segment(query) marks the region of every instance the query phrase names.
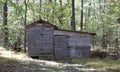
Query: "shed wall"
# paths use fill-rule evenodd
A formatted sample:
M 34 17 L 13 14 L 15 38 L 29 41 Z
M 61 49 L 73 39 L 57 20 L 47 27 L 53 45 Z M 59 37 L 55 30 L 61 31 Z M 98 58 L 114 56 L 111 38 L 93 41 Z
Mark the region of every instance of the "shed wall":
M 54 35 L 68 35 L 69 36 L 68 41 L 69 50 L 69 54 L 71 58 L 74 57 L 82 58 L 89 57 L 90 53 L 90 34 L 80 33 L 70 32 L 66 31 L 54 30 Z
M 31 27 L 33 28 L 29 28 L 27 32 L 27 38 L 28 42 L 27 40 L 28 44 L 28 53 L 29 55 L 33 55 L 48 54 L 53 54 L 53 29 L 51 28 L 35 27 Z
M 35 55 L 37 56 L 46 54 L 50 55 L 49 54 L 53 55 L 54 54 L 56 59 L 63 59 L 71 57 L 71 58 L 73 57 L 77 57 L 81 58 L 85 57 L 89 57 L 90 53 L 90 34 L 80 33 L 70 32 L 66 31 L 54 30 L 52 27 L 43 25 L 44 24 L 40 24 L 38 25 L 37 25 L 28 29 L 27 30 L 27 38 L 28 46 L 27 44 L 28 48 L 28 55 L 31 56 Z
M 68 36 L 54 36 L 54 43 L 55 55 L 55 59 L 64 59 L 69 58 L 69 50 L 68 46 L 69 48 L 68 43 Z

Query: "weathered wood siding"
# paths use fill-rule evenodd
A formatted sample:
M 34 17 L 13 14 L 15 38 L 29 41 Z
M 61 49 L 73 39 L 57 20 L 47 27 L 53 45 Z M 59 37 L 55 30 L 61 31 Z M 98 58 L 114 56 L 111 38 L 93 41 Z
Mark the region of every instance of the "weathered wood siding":
M 68 35 L 69 36 L 68 41 L 69 50 L 69 54 L 71 58 L 74 57 L 84 58 L 85 57 L 89 57 L 90 53 L 90 34 L 79 33 L 71 32 L 64 31 L 54 30 L 54 35 Z
M 81 37 L 78 38 L 74 37 L 70 37 L 69 40 L 70 52 L 70 56 L 73 57 L 77 57 L 81 58 L 85 57 L 89 57 L 90 53 L 90 38 L 79 38 Z
M 42 24 L 40 28 L 40 25 L 38 28 L 37 26 L 29 28 L 27 32 L 27 41 L 28 45 L 27 43 L 28 49 L 28 55 L 31 55 L 29 56 L 33 55 L 48 54 L 53 54 L 53 28 L 51 28 L 43 27 Z
M 90 46 L 90 38 L 86 37 L 83 38 L 79 37 L 70 37 L 69 40 L 69 45 L 72 46 Z
M 54 43 L 55 55 L 55 59 L 64 59 L 69 58 L 69 51 L 68 40 L 68 36 L 54 36 Z
M 74 37 L 79 38 L 77 37 L 84 38 L 89 38 L 90 36 L 90 34 L 83 33 L 79 33 L 66 31 L 54 30 L 54 35 L 68 35 L 70 37 Z
M 90 56 L 90 46 L 71 46 L 70 49 L 70 55 L 71 59 L 72 57 L 85 58 Z
M 84 57 L 89 57 L 90 53 L 90 34 L 88 33 L 83 32 L 79 33 L 79 32 L 63 30 L 59 30 L 56 26 L 53 25 L 43 21 L 38 21 L 40 22 L 36 22 L 31 24 L 27 26 L 27 38 L 28 54 L 29 56 L 33 56 L 46 59 L 48 58 L 52 58 L 52 60 L 55 56 L 55 59 L 63 59 L 75 57 L 83 58 Z

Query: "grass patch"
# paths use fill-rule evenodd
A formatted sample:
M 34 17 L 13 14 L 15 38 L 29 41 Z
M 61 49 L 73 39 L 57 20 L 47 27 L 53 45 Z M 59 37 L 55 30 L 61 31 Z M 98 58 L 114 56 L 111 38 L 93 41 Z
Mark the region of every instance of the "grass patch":
M 82 59 L 78 58 L 71 58 L 73 59 L 63 60 L 60 62 L 74 63 L 86 65 L 86 66 L 92 68 L 90 67 L 94 68 L 98 68 L 110 70 L 113 71 L 111 70 L 118 72 L 120 72 L 120 60 L 113 60 L 110 58 L 101 59 L 99 58 L 80 58 Z
M 18 60 L 14 58 L 8 58 L 0 56 L 0 64 L 4 64 L 10 62 L 17 62 Z

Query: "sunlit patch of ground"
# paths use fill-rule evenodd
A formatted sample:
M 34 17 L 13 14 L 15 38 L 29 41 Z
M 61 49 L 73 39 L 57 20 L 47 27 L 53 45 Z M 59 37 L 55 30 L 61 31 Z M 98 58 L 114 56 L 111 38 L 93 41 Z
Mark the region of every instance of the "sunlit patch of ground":
M 97 68 L 98 69 L 99 68 L 109 70 L 108 72 L 120 72 L 120 60 L 111 60 L 113 59 L 109 57 L 104 59 L 96 58 L 81 58 L 83 59 L 75 58 L 67 60 L 60 61 L 63 62 L 74 63 L 86 65 L 88 67 Z
M 0 72 L 17 72 L 15 71 L 20 72 L 106 72 L 106 70 L 104 69 L 98 69 L 87 67 L 85 66 L 87 65 L 82 65 L 78 63 L 79 64 L 75 63 L 77 64 L 62 63 L 57 62 L 53 61 L 40 60 L 34 59 L 28 57 L 27 54 L 23 53 L 16 53 L 10 50 L 7 50 L 1 47 L 0 48 Z
M 26 54 L 20 53 L 16 53 L 16 52 L 9 50 L 4 49 L 6 48 L 0 47 L 0 56 L 2 56 L 8 58 L 12 58 L 21 59 L 28 58 Z

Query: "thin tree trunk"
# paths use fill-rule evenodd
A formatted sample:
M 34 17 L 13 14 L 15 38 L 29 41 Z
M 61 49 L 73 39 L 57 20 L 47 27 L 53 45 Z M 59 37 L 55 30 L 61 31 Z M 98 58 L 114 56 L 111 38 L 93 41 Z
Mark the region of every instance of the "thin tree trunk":
M 75 30 L 74 31 L 76 30 L 75 17 L 75 2 L 76 1 L 72 0 L 72 11 L 71 24 L 71 30 Z
M 52 4 L 54 4 L 54 6 L 52 6 L 53 11 L 52 12 L 52 21 L 50 22 L 54 23 L 55 17 L 55 12 L 56 4 L 56 0 L 54 0 L 54 2 L 52 2 L 52 0 L 51 1 Z
M 87 19 L 88 21 L 91 13 L 90 5 L 91 7 L 91 2 L 88 0 L 86 0 L 86 4 L 88 2 L 89 3 L 88 6 L 90 7 L 87 8 L 86 6 L 86 12 L 85 17 L 84 30 L 87 31 L 88 31 L 87 24 L 88 24 L 87 21 Z
M 83 31 L 83 0 L 81 0 L 81 22 L 80 23 L 81 31 Z
M 61 7 L 62 5 L 62 0 L 59 0 Z
M 4 28 L 3 29 L 4 41 L 4 47 L 8 46 L 8 33 L 7 22 L 8 10 L 7 4 L 7 0 L 6 1 L 4 4 L 3 10 L 4 8 L 3 17 L 3 24 Z
M 68 29 L 72 29 L 71 22 L 71 15 L 67 20 L 68 25 Z M 67 1 L 68 6 L 70 4 L 70 0 L 67 0 Z M 68 7 L 69 11 L 70 13 L 71 11 L 71 7 L 70 6 Z
M 56 1 L 58 0 L 54 0 L 54 1 L 56 5 Z
M 47 22 L 49 19 L 49 11 L 50 11 L 48 6 L 46 6 L 46 14 L 47 12 L 46 16 Z M 49 2 L 49 0 L 46 1 Z
M 99 0 L 99 11 L 101 15 L 101 8 L 102 10 L 101 4 L 101 0 Z
M 103 0 L 104 4 L 103 9 L 103 13 L 105 13 L 106 4 L 106 0 Z
M 94 10 L 94 16 L 96 20 L 96 10 L 95 8 Z M 96 6 L 96 4 L 94 2 L 94 9 Z
M 49 0 L 49 2 L 52 2 L 52 0 Z
M 67 0 L 67 3 L 69 3 L 69 0 Z
M 115 48 L 116 50 L 119 49 L 119 44 L 118 35 L 119 37 L 118 32 L 118 27 L 116 23 L 116 28 L 115 32 L 116 32 L 115 44 Z
M 40 6 L 39 13 L 39 19 L 41 19 L 41 12 L 42 8 L 41 10 L 42 5 L 42 1 L 40 0 L 39 1 L 40 5 L 38 6 Z
M 59 23 L 62 24 L 63 24 L 63 22 L 62 18 L 63 14 L 59 15 L 61 16 L 58 16 Z M 62 8 L 62 0 L 59 0 L 60 5 Z
M 88 19 L 90 16 L 90 10 L 91 2 L 89 3 L 88 14 Z
M 55 8 L 54 10 L 55 7 L 52 6 L 53 11 L 52 12 L 52 16 L 49 15 L 50 8 L 49 10 L 49 7 L 47 12 L 48 12 L 47 16 L 48 14 L 48 18 L 53 24 L 54 16 L 54 12 Z M 51 5 L 55 3 L 52 2 L 52 0 L 49 0 L 49 2 Z M 49 18 L 52 17 L 52 19 Z
M 25 14 L 24 27 L 24 52 L 26 52 L 26 28 L 27 16 L 27 4 L 26 0 L 24 0 L 25 6 Z
M 35 22 L 35 17 L 34 6 L 32 11 L 33 15 L 33 19 Z M 35 0 L 32 1 L 35 2 Z
M 118 25 L 116 23 L 116 36 L 115 43 L 116 41 L 115 46 L 115 47 L 117 51 L 117 55 L 119 55 L 119 50 L 118 52 L 119 48 L 119 34 L 117 33 L 119 33 L 118 29 Z M 118 23 L 120 23 L 119 20 L 120 18 L 117 19 Z
M 104 28 L 105 30 L 104 24 L 104 20 L 102 14 L 103 10 L 102 12 L 101 0 L 99 0 L 99 10 L 102 23 L 103 32 L 102 39 L 102 46 L 105 51 L 106 46 L 107 48 L 106 41 L 106 36 L 104 32 L 105 31 Z

